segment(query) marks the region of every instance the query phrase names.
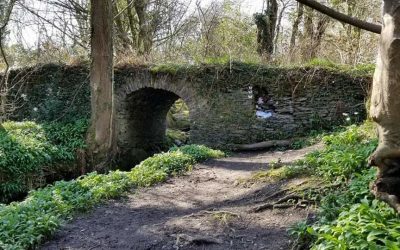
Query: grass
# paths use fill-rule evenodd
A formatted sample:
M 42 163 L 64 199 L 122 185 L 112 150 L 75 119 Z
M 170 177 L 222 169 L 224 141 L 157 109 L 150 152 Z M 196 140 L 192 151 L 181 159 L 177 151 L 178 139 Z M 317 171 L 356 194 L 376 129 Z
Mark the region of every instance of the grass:
M 30 192 L 27 198 L 21 202 L 14 202 L 8 205 L 0 205 L 0 249 L 5 249 L 9 250 L 34 248 L 54 233 L 56 229 L 60 227 L 62 223 L 74 216 L 77 212 L 87 211 L 95 205 L 100 203 L 108 199 L 118 197 L 122 195 L 128 190 L 132 188 L 139 187 L 150 186 L 163 181 L 170 176 L 177 175 L 189 170 L 197 162 L 212 158 L 225 156 L 223 152 L 196 145 L 192 145 L 181 148 L 174 148 L 173 151 L 156 155 L 147 159 L 128 172 L 117 171 L 113 171 L 107 174 L 91 173 L 71 181 L 60 181 L 46 187 Z
M 306 176 L 310 174 L 311 172 L 309 168 L 303 165 L 286 165 L 275 169 L 271 169 L 262 171 L 259 171 L 252 175 L 249 179 L 245 180 L 246 183 L 273 182 L 277 182 L 278 181 L 290 179 L 302 176 Z

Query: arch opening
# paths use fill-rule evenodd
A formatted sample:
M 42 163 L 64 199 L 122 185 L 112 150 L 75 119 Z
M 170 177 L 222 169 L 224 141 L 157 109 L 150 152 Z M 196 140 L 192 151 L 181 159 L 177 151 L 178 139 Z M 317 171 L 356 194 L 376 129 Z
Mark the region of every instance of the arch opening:
M 189 111 L 183 100 L 176 94 L 167 90 L 145 87 L 133 92 L 127 96 L 127 105 L 128 123 L 127 134 L 128 152 L 125 152 L 121 160 L 120 167 L 127 169 L 131 168 L 136 164 L 145 159 L 155 154 L 166 150 L 174 144 L 183 144 L 187 140 L 179 140 L 179 136 L 188 135 L 190 128 L 190 123 L 187 116 L 187 121 L 183 122 L 180 119 L 183 114 L 188 116 Z

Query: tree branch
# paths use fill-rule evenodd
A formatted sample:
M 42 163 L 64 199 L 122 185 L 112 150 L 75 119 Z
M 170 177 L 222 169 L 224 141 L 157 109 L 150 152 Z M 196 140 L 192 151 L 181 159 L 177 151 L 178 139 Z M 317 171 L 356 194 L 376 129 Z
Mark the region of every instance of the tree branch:
M 317 2 L 318 1 L 312 0 L 295 0 L 298 2 L 303 4 L 324 14 L 339 21 L 349 24 L 358 28 L 378 34 L 382 33 L 381 32 L 382 26 L 378 24 L 371 23 L 352 17 L 344 14 L 326 6 Z
M 76 36 L 66 33 L 59 27 L 52 22 L 43 17 L 33 10 L 23 4 L 23 3 L 19 3 L 20 7 L 21 7 L 30 13 L 42 20 L 46 23 L 50 25 L 68 37 L 77 44 L 83 48 L 86 49 L 89 47 L 85 45 L 79 41 L 76 37 Z

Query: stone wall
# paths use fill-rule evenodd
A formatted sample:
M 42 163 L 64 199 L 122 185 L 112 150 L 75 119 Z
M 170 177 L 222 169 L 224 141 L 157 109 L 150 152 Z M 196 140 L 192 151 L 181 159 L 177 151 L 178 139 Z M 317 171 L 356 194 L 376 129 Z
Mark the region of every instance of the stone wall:
M 242 65 L 234 65 L 229 67 L 215 66 L 166 68 L 139 66 L 125 66 L 115 70 L 115 96 L 117 116 L 116 127 L 121 157 L 127 160 L 126 164 L 137 161 L 160 149 L 165 136 L 165 121 L 166 113 L 176 99 L 182 98 L 189 107 L 191 125 L 190 142 L 223 148 L 231 148 L 238 144 L 253 143 L 271 139 L 282 139 L 304 134 L 313 129 L 326 128 L 344 122 L 343 113 L 353 114 L 358 112 L 358 117 L 364 118 L 366 113 L 364 104 L 367 98 L 371 81 L 370 77 L 353 73 L 311 68 L 276 68 Z M 75 66 L 46 65 L 39 67 L 15 71 L 11 75 L 11 81 L 21 80 L 18 87 L 12 90 L 12 95 L 19 107 L 10 117 L 17 120 L 26 119 L 47 120 L 68 120 L 80 118 L 88 118 L 90 113 L 88 71 L 86 66 Z M 256 106 L 260 97 L 270 109 L 263 113 L 272 117 L 264 118 L 256 118 Z

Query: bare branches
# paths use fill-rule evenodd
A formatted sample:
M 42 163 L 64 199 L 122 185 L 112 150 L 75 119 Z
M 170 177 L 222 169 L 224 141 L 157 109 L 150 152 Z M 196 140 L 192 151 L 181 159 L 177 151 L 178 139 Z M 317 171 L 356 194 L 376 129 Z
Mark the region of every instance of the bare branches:
M 16 2 L 16 0 L 10 0 L 10 2 L 6 3 L 5 4 L 4 12 L 2 13 L 0 13 L 1 14 L 0 19 L 1 17 L 0 28 L 0 48 L 2 59 L 3 59 L 5 64 L 6 64 L 6 68 L 5 71 L 7 75 L 7 73 L 9 68 L 9 64 L 7 58 L 5 54 L 3 42 L 5 31 L 6 28 L 10 19 L 11 14 L 13 9 Z M 6 77 L 4 76 L 1 81 L 0 84 L 1 87 L 4 83 Z
M 363 21 L 359 19 L 346 15 L 326 6 L 319 3 L 313 0 L 295 0 L 307 6 L 331 17 L 342 22 L 352 25 L 361 29 L 369 31 L 378 34 L 380 34 L 382 29 L 381 25 L 371 23 Z
M 70 34 L 66 32 L 60 27 L 55 24 L 51 21 L 43 17 L 35 11 L 30 8 L 26 6 L 22 3 L 19 3 L 19 6 L 40 19 L 60 32 L 71 39 L 78 45 L 87 50 L 88 46 L 84 44 L 80 41 L 79 40 L 75 34 Z

